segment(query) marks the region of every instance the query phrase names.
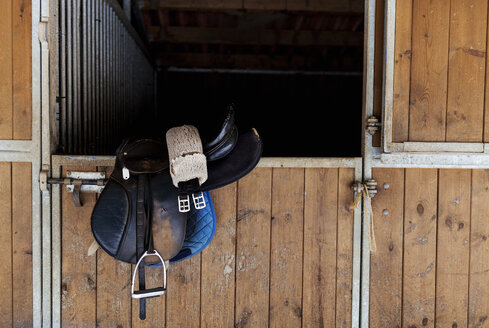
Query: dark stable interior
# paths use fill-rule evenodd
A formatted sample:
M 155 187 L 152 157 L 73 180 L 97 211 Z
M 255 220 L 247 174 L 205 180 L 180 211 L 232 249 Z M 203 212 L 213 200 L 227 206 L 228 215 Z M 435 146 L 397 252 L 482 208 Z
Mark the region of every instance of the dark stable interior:
M 236 110 L 236 120 L 240 133 L 254 127 L 262 137 L 265 157 L 350 157 L 361 156 L 361 127 L 363 87 L 363 13 L 361 8 L 350 12 L 255 11 L 203 11 L 152 8 L 140 11 L 150 50 L 158 67 L 157 119 L 151 120 L 156 131 L 163 132 L 172 127 L 184 124 L 194 124 L 200 131 L 203 139 L 216 135 L 225 117 L 227 105 L 233 103 Z
M 278 72 L 264 73 L 255 72 L 183 71 L 165 71 L 160 74 L 158 99 L 160 111 L 159 126 L 165 128 L 186 124 L 194 124 L 201 132 L 204 137 L 216 134 L 225 117 L 227 105 L 233 103 L 235 108 L 237 125 L 240 132 L 255 128 L 263 140 L 264 150 L 263 157 L 360 157 L 362 92 L 362 75 L 342 73 L 332 74 L 318 72 L 314 74 Z
M 169 128 L 185 124 L 195 125 L 201 132 L 202 139 L 210 139 L 217 134 L 225 118 L 227 106 L 232 103 L 236 110 L 236 121 L 240 133 L 255 127 L 263 141 L 264 157 L 361 157 L 363 78 L 364 20 L 363 7 L 352 8 L 347 1 L 326 2 L 321 10 L 234 10 L 162 7 L 162 3 L 144 1 L 144 6 L 133 12 L 131 22 L 147 48 L 157 71 L 157 109 L 144 107 L 136 122 L 130 122 L 130 129 L 125 128 L 99 148 L 105 151 L 97 151 L 92 144 L 87 147 L 90 154 L 114 154 L 123 137 L 163 137 Z M 65 151 L 60 144 L 60 152 Z

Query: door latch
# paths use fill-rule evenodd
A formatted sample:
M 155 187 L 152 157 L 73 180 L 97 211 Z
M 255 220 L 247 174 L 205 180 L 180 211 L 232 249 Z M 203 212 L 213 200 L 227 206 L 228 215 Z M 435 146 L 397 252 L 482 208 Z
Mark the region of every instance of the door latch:
M 83 206 L 80 196 L 81 192 L 88 193 L 101 193 L 104 188 L 107 181 L 105 178 L 106 177 L 105 172 L 85 172 L 67 171 L 66 177 L 62 178 L 47 178 L 47 172 L 41 171 L 41 190 L 47 190 L 47 184 L 54 184 L 65 185 L 66 191 L 73 194 L 74 206 L 79 207 Z
M 368 190 L 368 194 L 370 198 L 373 198 L 377 193 L 377 181 L 373 179 L 369 179 L 364 182 L 357 181 L 352 184 L 351 188 L 354 192 L 359 193 L 366 189 Z

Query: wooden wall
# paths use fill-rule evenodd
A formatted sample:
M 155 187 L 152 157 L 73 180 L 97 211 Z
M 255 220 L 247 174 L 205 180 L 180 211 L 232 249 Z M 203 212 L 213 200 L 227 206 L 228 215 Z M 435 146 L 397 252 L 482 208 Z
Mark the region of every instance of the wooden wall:
M 487 327 L 489 312 L 489 207 L 489 170 L 425 169 L 374 169 L 373 175 L 381 187 L 373 202 L 375 238 L 377 242 L 377 251 L 371 255 L 370 290 L 370 327 Z
M 96 200 L 95 195 L 83 194 L 84 207 L 74 208 L 71 194 L 62 194 L 62 325 L 68 327 L 76 326 L 165 327 L 299 327 L 315 327 L 324 326 L 349 327 L 351 323 L 352 256 L 353 213 L 350 209 L 353 197 L 350 186 L 354 179 L 353 169 L 286 169 L 258 168 L 238 182 L 211 192 L 217 216 L 217 230 L 212 242 L 200 255 L 171 266 L 168 272 L 168 291 L 165 297 L 150 299 L 148 303 L 148 317 L 144 322 L 138 319 L 138 303 L 130 300 L 131 265 L 116 261 L 100 250 L 93 256 L 87 256 L 87 251 L 93 239 L 90 229 L 90 214 Z M 149 270 L 149 284 L 156 284 L 163 277 Z
M 484 0 L 458 0 L 444 1 L 398 0 L 397 4 L 394 78 L 393 141 L 398 142 L 406 141 L 489 142 L 489 125 L 488 104 L 486 99 L 489 89 L 486 79 L 487 65 L 488 2 Z
M 31 221 L 32 213 L 31 163 L 20 163 L 0 162 L 0 250 L 0 283 L 2 287 L 0 295 L 0 327 L 27 327 L 32 325 L 32 236 Z M 0 1 L 0 140 L 31 140 L 31 6 L 30 1 Z

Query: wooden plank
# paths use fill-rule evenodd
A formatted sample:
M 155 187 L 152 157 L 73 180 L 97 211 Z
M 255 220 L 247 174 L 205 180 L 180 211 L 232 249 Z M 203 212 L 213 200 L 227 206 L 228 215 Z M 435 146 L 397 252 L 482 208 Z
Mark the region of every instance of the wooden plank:
M 436 327 L 467 327 L 468 301 L 468 288 L 470 233 L 470 210 L 471 170 L 452 170 L 444 169 L 439 171 L 439 183 L 437 255 L 436 272 Z
M 351 0 L 349 1 L 350 5 L 350 12 L 363 13 L 364 11 L 364 9 L 365 1 L 361 0 Z
M 331 0 L 286 0 L 286 9 L 290 11 L 307 11 L 322 12 L 349 12 L 353 8 L 348 0 L 343 1 Z
M 13 40 L 12 44 L 13 96 L 13 119 L 13 139 L 22 139 L 27 140 L 31 139 L 32 134 L 31 129 L 32 123 L 32 98 L 31 91 L 32 87 L 31 68 L 32 46 L 31 37 L 32 22 L 31 15 L 31 0 L 19 0 L 17 1 L 12 1 L 12 24 Z
M 409 108 L 410 88 L 411 66 L 411 59 L 412 47 L 411 43 L 412 33 L 412 18 L 413 0 L 398 0 L 396 3 L 396 12 L 401 14 L 396 15 L 395 44 L 394 77 L 394 82 L 392 136 L 393 142 L 402 142 L 408 140 L 409 122 Z
M 472 170 L 471 206 L 470 243 L 470 265 L 469 270 L 470 274 L 469 285 L 469 306 L 468 319 L 469 327 L 481 327 L 485 324 L 486 326 L 489 313 L 489 265 L 487 259 L 487 254 L 489 254 L 489 245 L 488 241 L 489 233 L 489 223 L 487 219 L 487 214 L 489 211 L 489 170 Z
M 176 9 L 199 10 L 225 10 L 242 10 L 242 0 L 205 0 L 201 1 L 195 0 L 156 0 L 158 1 L 150 0 L 139 0 L 139 8 L 144 9 Z
M 304 231 L 303 270 L 302 327 L 316 327 L 335 322 L 335 304 L 331 301 L 336 299 L 336 265 L 337 243 L 338 195 L 338 169 L 312 169 L 305 169 Z
M 152 26 L 147 28 L 147 32 L 152 42 L 175 43 L 214 44 L 239 45 L 274 45 L 297 46 L 350 46 L 359 47 L 363 45 L 363 32 L 342 31 L 282 30 L 279 31 L 256 28 L 215 28 L 160 26 Z
M 317 63 L 317 58 L 313 55 L 289 55 L 291 56 L 279 55 L 230 54 L 194 53 L 185 53 L 181 52 L 175 53 L 169 53 L 162 51 L 155 56 L 159 65 L 168 67 L 172 66 L 181 67 L 215 68 L 215 67 L 235 69 L 258 69 L 297 70 L 318 69 L 326 71 L 357 71 L 359 68 L 353 57 L 347 55 L 340 60 L 342 61 L 324 59 L 324 63 Z
M 234 324 L 235 277 L 236 227 L 236 205 L 237 189 L 236 182 L 225 187 L 212 191 L 211 197 L 213 202 L 216 214 L 217 222 L 216 232 L 212 241 L 202 253 L 201 282 L 201 327 L 232 327 Z
M 449 23 L 450 7 L 450 1 L 434 1 L 414 0 L 413 8 L 412 33 L 411 85 L 409 115 L 409 141 L 445 141 L 446 106 L 447 98 Z
M 376 251 L 371 253 L 370 264 L 370 327 L 401 327 L 402 309 L 402 260 L 403 238 L 403 211 L 404 189 L 404 169 L 373 169 L 373 177 L 378 183 L 378 193 L 373 200 L 372 204 L 374 228 L 374 233 L 376 244 Z
M 436 266 L 436 242 L 437 220 L 437 201 L 438 173 L 436 169 L 406 169 L 405 176 L 404 231 L 403 289 L 403 327 L 415 327 L 434 326 L 435 312 L 435 288 Z
M 201 253 L 184 261 L 171 265 L 168 270 L 168 281 L 166 301 L 166 325 L 169 327 L 200 327 L 200 310 L 201 304 L 200 300 L 201 290 L 200 286 L 201 262 Z
M 338 208 L 337 239 L 336 268 L 336 310 L 335 308 L 336 327 L 341 328 L 351 327 L 352 303 L 352 297 L 353 261 L 353 230 L 354 214 L 351 205 L 353 201 L 353 194 L 351 188 L 352 183 L 355 181 L 354 173 L 354 169 L 346 168 L 340 168 L 338 178 Z
M 487 143 L 489 142 L 489 101 L 487 101 L 489 98 L 489 83 L 486 82 L 489 81 L 489 71 L 487 67 L 489 67 L 489 56 L 487 56 L 487 53 L 489 53 L 489 41 L 487 40 L 486 40 L 486 74 L 485 93 L 485 97 L 484 118 L 484 142 Z M 487 30 L 488 36 L 489 34 L 489 25 L 488 23 Z
M 246 10 L 286 10 L 287 8 L 287 0 L 271 0 L 267 1 L 255 0 L 243 0 L 243 9 Z
M 238 202 L 236 244 L 236 318 L 235 327 L 240 328 L 248 326 L 257 327 L 268 327 L 269 297 L 270 238 L 271 224 L 271 204 L 272 168 L 257 168 L 238 182 Z
M 165 316 L 166 300 L 166 296 L 162 296 L 146 300 L 146 320 L 140 320 L 139 315 L 140 308 L 139 301 L 135 299 L 131 301 L 132 315 L 132 325 L 126 325 L 134 328 L 155 327 L 165 327 L 166 320 Z M 146 268 L 145 273 L 146 283 L 147 289 L 151 286 L 161 286 L 163 281 L 163 273 L 161 268 Z M 139 289 L 139 284 L 138 279 L 136 276 L 135 289 Z M 129 289 L 129 300 L 130 296 L 131 280 L 129 280 L 127 289 Z M 131 270 L 134 270 L 135 265 L 132 265 Z M 171 296 L 178 298 L 178 295 Z
M 2 286 L 2 292 L 0 295 L 0 327 L 12 327 L 13 312 L 12 295 L 12 209 L 12 194 L 11 163 L 4 163 L 0 163 L 0 224 L 2 228 L 0 231 L 0 246 L 2 250 L 0 254 L 0 282 Z
M 63 326 L 92 326 L 96 325 L 97 287 L 97 281 L 96 256 L 87 257 L 87 252 L 93 241 L 93 238 L 90 227 L 90 221 L 91 213 L 96 201 L 95 194 L 81 193 L 82 207 L 75 207 L 72 193 L 67 193 L 64 187 L 62 190 L 62 268 L 61 272 L 62 294 L 62 301 L 61 318 Z M 74 171 L 91 171 L 95 168 L 89 167 L 81 167 L 71 166 L 67 168 L 63 168 L 63 176 L 65 176 L 67 169 Z
M 33 273 L 32 268 L 32 186 L 31 163 L 12 163 L 12 271 L 13 277 L 12 281 L 13 323 L 14 327 L 32 326 L 33 309 L 32 278 Z
M 255 10 L 270 10 L 305 11 L 342 12 L 340 13 L 348 12 L 363 13 L 363 1 L 359 0 L 347 0 L 343 1 L 327 0 L 316 0 L 312 1 L 298 0 L 274 0 L 270 1 L 248 0 L 233 0 L 229 1 L 219 0 L 208 0 L 204 1 L 188 0 L 138 0 L 138 5 L 142 10 L 173 9 L 181 9 L 197 11 L 206 10 Z
M 96 270 L 96 279 L 97 283 L 96 296 L 96 321 L 97 327 L 131 327 L 131 296 L 130 292 L 131 288 L 131 264 L 116 260 L 99 248 L 96 255 Z
M 482 142 L 483 136 L 484 101 L 485 68 L 487 25 L 487 0 L 451 0 L 449 67 L 447 113 L 447 141 Z
M 273 169 L 272 182 L 272 211 L 271 244 L 270 291 L 270 327 L 296 327 L 301 325 L 302 313 L 302 263 L 303 241 L 303 215 L 304 193 L 304 169 L 292 168 L 279 168 Z
M 0 44 L 3 44 L 0 48 L 0 76 L 2 77 L 0 80 L 0 139 L 12 139 L 12 88 L 13 82 L 12 53 L 12 1 L 2 1 L 0 4 Z

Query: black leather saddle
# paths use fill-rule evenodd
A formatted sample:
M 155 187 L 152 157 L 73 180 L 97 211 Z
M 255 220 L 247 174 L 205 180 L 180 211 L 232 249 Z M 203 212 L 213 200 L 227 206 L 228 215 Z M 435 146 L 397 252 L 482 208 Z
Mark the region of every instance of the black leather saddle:
M 95 239 L 102 249 L 117 260 L 136 264 L 132 281 L 132 298 L 140 299 L 140 318 L 145 319 L 145 303 L 147 298 L 163 295 L 166 291 L 166 273 L 165 262 L 178 254 L 182 247 L 186 231 L 187 213 L 180 211 L 178 201 L 182 191 L 173 185 L 169 170 L 168 150 L 165 141 L 150 139 L 124 140 L 117 152 L 114 170 L 96 203 L 91 216 L 91 227 Z M 203 152 L 206 157 L 208 178 L 202 185 L 194 184 L 187 185 L 183 192 L 196 193 L 207 191 L 227 185 L 241 178 L 248 173 L 257 165 L 262 153 L 262 142 L 255 129 L 239 134 L 234 120 L 234 111 L 231 106 L 228 114 L 217 136 L 203 145 Z M 145 282 L 145 264 L 157 264 L 161 263 L 163 271 L 163 286 L 146 289 Z M 139 291 L 134 291 L 136 270 L 139 277 Z

